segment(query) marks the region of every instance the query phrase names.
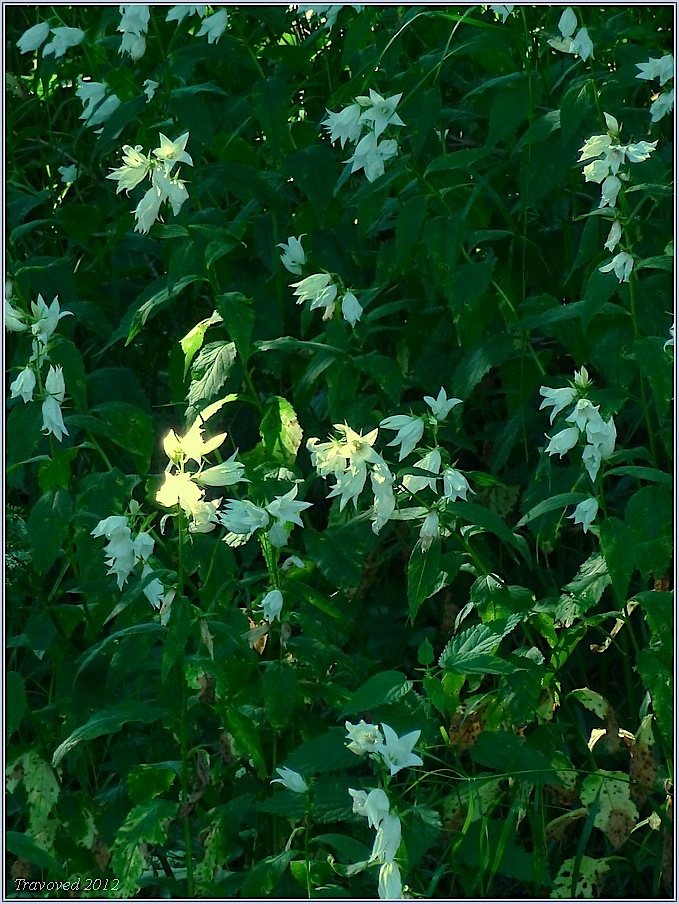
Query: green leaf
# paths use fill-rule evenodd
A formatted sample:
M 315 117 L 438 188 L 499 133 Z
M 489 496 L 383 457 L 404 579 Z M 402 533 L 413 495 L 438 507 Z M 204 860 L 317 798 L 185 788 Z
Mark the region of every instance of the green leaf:
M 662 651 L 657 643 L 640 651 L 637 656 L 636 666 L 645 688 L 649 693 L 660 731 L 670 750 L 674 733 L 674 714 L 673 685 L 675 676 L 672 661 L 671 650 Z
M 344 742 L 346 734 L 345 729 L 333 726 L 325 732 L 307 740 L 296 749 L 285 761 L 285 765 L 306 777 L 328 772 L 350 768 L 356 764 L 357 756 L 347 748 Z
M 179 296 L 188 286 L 197 281 L 207 282 L 207 278 L 193 274 L 182 277 L 170 288 L 165 284 L 159 289 L 153 292 L 148 299 L 144 300 L 144 292 L 136 302 L 138 306 L 132 317 L 132 322 L 127 333 L 126 345 L 128 345 L 142 329 L 149 319 L 156 316 L 160 311 Z M 114 336 L 109 344 L 120 338 L 120 329 Z
M 120 882 L 112 894 L 120 898 L 133 898 L 146 863 L 140 848 L 141 844 L 162 845 L 166 840 L 170 824 L 175 819 L 177 812 L 177 804 L 163 799 L 156 799 L 136 805 L 130 812 L 118 832 L 111 850 L 111 868 Z
M 501 633 L 497 633 L 487 625 L 480 624 L 460 632 L 447 644 L 439 658 L 439 666 L 446 671 L 461 675 L 508 674 L 520 670 L 520 666 L 512 664 L 492 654 L 505 635 Z
M 233 736 L 237 748 L 252 758 L 256 768 L 261 772 L 265 772 L 266 768 L 260 740 L 260 731 L 252 719 L 228 703 L 221 708 L 227 729 Z
M 227 330 L 230 336 L 234 341 L 241 360 L 247 363 L 251 350 L 251 342 L 255 319 L 255 313 L 252 299 L 238 292 L 231 292 L 217 296 L 215 300 L 216 307 L 222 317 Z
M 283 853 L 266 857 L 251 867 L 241 889 L 241 895 L 245 898 L 265 898 L 273 895 L 279 881 L 285 872 L 291 860 L 299 856 L 299 852 L 295 850 L 287 850 Z
M 611 581 L 604 557 L 593 553 L 581 566 L 575 578 L 563 588 L 566 592 L 561 595 L 555 614 L 555 621 L 562 627 L 570 627 L 574 621 L 584 616 L 589 609 L 596 605 Z
M 128 701 L 105 708 L 96 713 L 84 724 L 71 733 L 56 749 L 52 758 L 52 764 L 55 768 L 64 757 L 80 744 L 98 737 L 117 733 L 127 722 L 141 722 L 147 725 L 163 717 L 163 713 L 158 703 L 153 704 L 140 701 Z
M 412 623 L 423 601 L 445 586 L 439 580 L 439 567 L 441 555 L 441 544 L 440 539 L 436 538 L 425 552 L 419 544 L 415 545 L 409 559 L 407 583 L 407 591 L 409 606 L 409 616 Z
M 32 510 L 27 522 L 27 532 L 32 555 L 33 564 L 37 572 L 44 574 L 54 563 L 62 551 L 64 542 L 69 532 L 72 507 L 71 500 L 67 492 L 63 488 L 46 492 L 38 501 Z
M 77 457 L 78 452 L 77 448 L 55 448 L 52 452 L 52 456 L 48 461 L 41 463 L 38 473 L 38 482 L 43 493 L 61 488 L 67 489 L 70 481 L 71 473 L 70 463 Z
M 641 466 L 619 466 L 606 471 L 606 476 L 626 476 L 655 482 L 671 486 L 673 485 L 673 479 L 672 475 L 654 468 L 650 468 Z
M 556 509 L 562 509 L 569 505 L 574 505 L 589 498 L 589 494 L 576 492 L 559 494 L 541 502 L 532 508 L 517 522 L 516 527 L 519 528 L 545 514 Z
M 20 725 L 27 710 L 27 700 L 24 682 L 23 678 L 19 672 L 13 671 L 6 672 L 5 684 L 5 688 L 7 708 L 6 712 L 8 737 L 12 735 Z
M 412 682 L 399 672 L 390 670 L 380 672 L 369 679 L 356 691 L 352 694 L 340 713 L 341 716 L 363 713 L 385 704 L 394 702 L 407 694 L 412 689 Z
M 187 418 L 192 410 L 200 410 L 200 403 L 214 399 L 226 381 L 228 377 L 236 357 L 236 347 L 234 342 L 221 341 L 208 344 L 200 352 L 191 369 L 192 379 L 187 398 L 188 403 Z
M 270 724 L 275 728 L 284 728 L 290 725 L 295 710 L 297 693 L 297 677 L 291 666 L 284 662 L 272 662 L 263 674 L 263 689 L 265 708 Z
M 542 782 L 554 782 L 556 777 L 547 756 L 540 751 L 530 748 L 525 739 L 506 730 L 482 731 L 471 750 L 472 759 L 477 763 L 498 773 L 530 779 L 531 783 Z
M 13 855 L 20 859 L 36 865 L 48 871 L 53 876 L 60 878 L 65 875 L 63 867 L 52 855 L 39 846 L 33 838 L 26 834 L 14 831 L 5 831 L 5 846 L 8 853 Z
M 168 791 L 174 782 L 181 774 L 181 761 L 171 763 L 141 764 L 132 768 L 127 777 L 127 782 L 131 799 L 136 804 L 142 804 Z
M 162 680 L 165 684 L 173 666 L 184 652 L 189 639 L 191 624 L 191 610 L 188 600 L 182 594 L 177 594 L 172 602 L 169 620 L 167 626 L 162 658 Z
M 492 368 L 505 362 L 514 349 L 514 343 L 512 337 L 506 333 L 500 332 L 486 337 L 481 340 L 465 355 L 453 373 L 451 394 L 464 400 L 469 398 L 474 389 Z
M 260 433 L 270 462 L 280 464 L 287 467 L 293 467 L 296 461 L 297 451 L 301 443 L 303 432 L 299 424 L 296 413 L 291 404 L 285 399 L 279 396 L 272 396 L 266 402 L 263 416 L 260 426 Z
M 425 176 L 437 172 L 444 172 L 459 169 L 467 169 L 490 153 L 489 149 L 483 148 L 477 149 L 466 149 L 443 155 L 435 158 L 427 168 Z
M 661 484 L 655 484 L 641 489 L 633 495 L 626 506 L 625 521 L 630 529 L 635 546 L 634 553 L 635 563 L 645 578 L 651 573 L 658 578 L 663 577 L 671 562 L 673 547 L 673 496 L 671 487 Z
M 530 562 L 530 553 L 526 540 L 512 531 L 498 515 L 488 509 L 476 504 L 462 500 L 457 500 L 446 507 L 446 511 L 459 516 L 466 522 L 482 528 L 494 534 L 500 539 L 512 546 L 522 555 L 526 562 Z
M 636 543 L 633 535 L 625 522 L 614 517 L 610 517 L 603 520 L 600 526 L 600 538 L 601 548 L 611 580 L 614 593 L 619 604 L 623 606 L 627 598 L 627 593 L 634 568 Z
M 193 359 L 202 346 L 207 329 L 211 326 L 222 322 L 224 318 L 215 310 L 212 315 L 196 324 L 180 341 L 180 345 L 185 356 L 184 377 L 186 377 Z

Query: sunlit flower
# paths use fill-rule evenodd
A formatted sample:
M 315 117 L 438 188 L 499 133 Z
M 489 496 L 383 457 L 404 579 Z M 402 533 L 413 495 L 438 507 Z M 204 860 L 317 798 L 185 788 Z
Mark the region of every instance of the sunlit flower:
M 396 446 L 400 445 L 399 457 L 399 461 L 401 461 L 414 450 L 423 435 L 424 429 L 424 423 L 422 418 L 405 415 L 393 415 L 381 421 L 380 426 L 390 430 L 395 430 L 397 433 L 394 439 L 388 443 L 388 446 Z
M 429 396 L 424 396 L 424 401 L 431 409 L 434 415 L 438 421 L 444 421 L 451 409 L 457 405 L 462 404 L 462 400 L 454 397 L 448 398 L 445 390 L 442 386 L 436 398 Z
M 11 394 L 10 398 L 21 397 L 25 403 L 32 401 L 34 389 L 36 384 L 36 377 L 33 367 L 27 366 L 22 370 L 14 381 L 10 385 Z
M 196 34 L 197 37 L 207 35 L 208 43 L 212 44 L 218 42 L 226 27 L 228 19 L 228 14 L 226 9 L 221 9 L 217 12 L 204 18 L 200 29 Z
M 304 526 L 299 513 L 310 507 L 312 503 L 301 501 L 296 501 L 298 489 L 298 484 L 295 484 L 289 492 L 282 496 L 276 498 L 266 506 L 266 511 L 276 519 L 281 522 L 295 524 L 299 526 Z
M 495 14 L 497 16 L 501 18 L 504 25 L 508 17 L 514 8 L 515 4 L 491 4 L 490 8 Z
M 379 899 L 388 900 L 398 900 L 403 898 L 403 891 L 399 867 L 394 861 L 383 863 L 380 868 L 378 880 L 378 895 Z
M 167 138 L 163 133 L 159 133 L 160 143 L 160 147 L 154 149 L 153 153 L 164 165 L 166 175 L 168 175 L 177 163 L 183 162 L 193 166 L 193 161 L 191 157 L 185 149 L 189 138 L 189 133 L 188 131 L 179 136 L 174 142 Z
M 144 195 L 137 205 L 134 211 L 135 221 L 135 225 L 134 230 L 142 234 L 147 234 L 153 224 L 157 221 L 162 201 L 162 196 L 153 185 Z
M 279 774 L 280 778 L 274 779 L 269 783 L 280 783 L 290 790 L 296 793 L 305 793 L 308 789 L 308 784 L 299 773 L 286 767 L 278 767 L 275 771 Z
M 268 592 L 261 601 L 260 606 L 264 615 L 271 624 L 276 619 L 280 620 L 280 616 L 283 604 L 283 597 L 280 590 L 275 589 Z
M 657 122 L 674 109 L 674 88 L 668 92 L 660 94 L 652 103 L 649 109 L 652 122 Z
M 276 246 L 284 250 L 280 257 L 281 261 L 288 271 L 297 275 L 301 275 L 302 271 L 302 266 L 306 261 L 306 256 L 301 242 L 303 235 L 298 238 L 294 236 L 289 237 L 287 243 L 280 243 Z
M 578 504 L 575 508 L 573 513 L 567 517 L 574 520 L 574 525 L 581 524 L 584 533 L 587 533 L 598 512 L 599 505 L 596 498 L 592 497 Z
M 220 464 L 210 468 L 202 470 L 193 476 L 196 482 L 204 486 L 216 487 L 225 486 L 231 486 L 239 482 L 248 482 L 244 475 L 244 465 L 240 462 L 235 460 L 238 452 L 234 452 L 228 460 Z
M 24 32 L 21 37 L 17 42 L 17 47 L 22 54 L 35 51 L 42 45 L 49 35 L 50 27 L 47 22 L 42 22 L 33 26 Z
M 634 263 L 634 258 L 627 252 L 621 252 L 616 255 L 606 264 L 598 268 L 602 273 L 613 271 L 620 282 L 629 282 L 629 277 L 633 269 Z
M 119 182 L 115 193 L 119 193 L 124 190 L 128 193 L 142 181 L 149 172 L 152 165 L 151 161 L 144 153 L 141 145 L 134 146 L 124 145 L 122 149 L 123 155 L 123 165 L 109 173 L 105 178 Z
M 189 473 L 175 473 L 165 472 L 164 481 L 156 494 L 156 501 L 164 507 L 169 508 L 179 504 L 186 514 L 191 516 L 203 499 L 204 492 L 194 481 Z
M 86 34 L 81 29 L 63 26 L 50 29 L 53 36 L 51 41 L 43 47 L 43 57 L 49 55 L 54 54 L 55 58 L 59 58 L 64 55 L 69 48 L 79 45 L 83 40 Z

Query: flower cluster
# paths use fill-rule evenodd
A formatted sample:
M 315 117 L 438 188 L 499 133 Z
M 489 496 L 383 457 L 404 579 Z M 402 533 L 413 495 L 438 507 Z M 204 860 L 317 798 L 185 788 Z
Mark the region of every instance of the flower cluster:
M 150 9 L 148 5 L 140 4 L 119 5 L 119 11 L 121 15 L 121 20 L 117 30 L 123 35 L 119 50 L 121 54 L 126 53 L 134 60 L 138 60 L 144 55 L 146 47 L 146 36 L 150 15 Z
M 403 768 L 422 765 L 423 761 L 418 755 L 413 753 L 413 748 L 421 734 L 420 730 L 413 731 L 399 738 L 395 731 L 387 724 L 381 722 L 381 732 L 379 727 L 363 720 L 355 725 L 347 721 L 345 727 L 347 731 L 348 749 L 357 755 L 361 756 L 367 753 L 372 759 L 380 761 L 387 767 L 391 776 L 395 775 Z
M 52 27 L 45 20 L 28 29 L 17 42 L 17 47 L 22 54 L 36 51 L 43 45 L 50 33 L 53 35 L 52 40 L 43 47 L 43 57 L 54 55 L 56 59 L 62 57 L 69 48 L 79 45 L 83 40 L 86 34 L 81 29 L 64 26 Z
M 189 532 L 205 533 L 212 531 L 218 523 L 217 512 L 221 499 L 206 501 L 204 487 L 230 486 L 244 481 L 244 466 L 236 460 L 237 451 L 226 461 L 216 466 L 204 468 L 203 458 L 222 445 L 228 434 L 222 433 L 206 441 L 203 435 L 203 425 L 224 403 L 217 403 L 208 407 L 197 419 L 185 435 L 180 437 L 171 429 L 164 439 L 163 446 L 170 461 L 165 473 L 164 481 L 156 495 L 156 501 L 168 509 L 179 505 L 189 518 Z M 190 461 L 198 465 L 198 471 L 192 472 L 186 469 Z
M 353 291 L 345 289 L 339 279 L 326 272 L 311 274 L 300 281 L 290 285 L 298 305 L 310 301 L 310 310 L 323 309 L 323 320 L 330 320 L 334 315 L 337 303 L 341 300 L 341 311 L 344 318 L 353 327 L 360 320 L 363 310 Z M 288 271 L 300 276 L 307 259 L 301 240 L 303 236 L 289 236 L 287 243 L 279 243 L 277 247 L 282 248 L 281 261 Z
M 268 537 L 272 545 L 277 548 L 284 546 L 294 525 L 303 526 L 300 516 L 301 512 L 310 507 L 312 503 L 296 500 L 299 485 L 295 484 L 289 492 L 280 497 L 276 497 L 263 508 L 247 500 L 231 500 L 225 504 L 224 509 L 219 515 L 219 519 L 229 532 L 243 538 L 243 542 L 248 540 L 257 530 L 266 529 Z
M 105 537 L 108 542 L 105 548 L 106 562 L 109 567 L 108 574 L 115 574 L 118 586 L 121 590 L 138 563 L 143 563 L 141 577 L 143 584 L 143 592 L 154 608 L 161 609 L 166 602 L 170 604 L 175 592 L 165 593 L 163 585 L 158 577 L 149 581 L 145 580 L 153 573 L 148 561 L 154 549 L 155 541 L 147 532 L 141 531 L 134 538 L 126 516 L 109 516 L 98 523 L 91 533 L 94 538 Z
M 406 125 L 396 112 L 396 107 L 402 97 L 401 93 L 385 98 L 371 89 L 368 96 L 355 97 L 355 102 L 338 113 L 327 111 L 328 115 L 322 124 L 328 132 L 332 143 L 339 140 L 343 149 L 347 141 L 356 145 L 352 156 L 347 162 L 352 164 L 351 173 L 363 169 L 369 182 L 373 182 L 385 172 L 385 162 L 396 156 L 398 151 L 397 141 L 393 139 L 378 140 L 387 127 Z
M 649 58 L 647 62 L 635 64 L 640 71 L 636 77 L 643 80 L 652 81 L 657 80 L 662 88 L 674 76 L 674 57 L 669 53 L 661 58 Z M 651 121 L 656 122 L 674 109 L 674 88 L 670 90 L 656 94 L 650 107 Z
M 584 166 L 583 173 L 586 182 L 594 182 L 601 185 L 601 197 L 599 208 L 607 207 L 615 211 L 615 217 L 604 246 L 608 251 L 613 252 L 621 240 L 622 234 L 622 224 L 615 209 L 618 196 L 624 182 L 629 181 L 629 173 L 620 170 L 626 161 L 630 163 L 640 163 L 649 158 L 656 147 L 657 141 L 652 142 L 642 141 L 626 145 L 620 144 L 620 135 L 621 127 L 616 119 L 608 113 L 603 113 L 608 131 L 604 134 L 591 136 L 580 149 L 580 157 L 578 162 L 591 161 Z M 626 250 L 618 252 L 610 261 L 600 267 L 601 272 L 614 272 L 620 282 L 629 282 L 629 277 L 634 265 L 634 257 Z
M 352 811 L 367 818 L 369 827 L 374 828 L 376 832 L 369 863 L 381 863 L 378 882 L 378 898 L 388 900 L 402 899 L 403 893 L 400 871 L 395 859 L 401 842 L 401 822 L 399 816 L 392 812 L 387 793 L 381 788 L 374 789 L 369 792 L 348 788 L 353 801 Z
M 558 25 L 561 37 L 549 39 L 548 43 L 556 50 L 578 56 L 584 61 L 593 57 L 593 45 L 586 28 L 582 26 L 576 33 L 577 23 L 577 18 L 572 8 L 567 7 L 561 15 Z
M 574 448 L 584 436 L 585 443 L 581 458 L 592 483 L 596 480 L 602 462 L 610 458 L 614 451 L 617 433 L 612 415 L 605 421 L 599 411 L 600 406 L 595 406 L 586 396 L 591 385 L 587 371 L 583 366 L 574 376 L 571 386 L 555 389 L 544 386 L 540 387 L 540 394 L 544 397 L 539 409 L 551 407 L 550 424 L 565 409 L 571 409 L 564 422 L 570 424 L 550 438 L 545 451 L 550 455 L 557 454 L 561 457 Z M 598 510 L 598 503 L 594 498 L 578 504 L 572 517 L 587 531 Z
M 61 366 L 50 366 L 43 385 L 41 377 L 42 364 L 49 359 L 50 340 L 56 329 L 59 319 L 72 313 L 61 310 L 56 296 L 48 307 L 40 294 L 35 302 L 31 302 L 31 313 L 24 312 L 11 305 L 11 283 L 9 287 L 10 298 L 5 297 L 5 327 L 12 332 L 24 332 L 32 334 L 32 353 L 29 361 L 10 386 L 11 398 L 21 397 L 25 403 L 31 402 L 37 385 L 42 396 L 43 431 L 54 436 L 60 443 L 68 432 L 64 424 L 61 409 L 65 396 L 65 383 Z
M 173 141 L 159 132 L 160 146 L 152 151 L 153 157 L 145 155 L 141 145 L 134 146 L 123 145 L 123 165 L 114 169 L 105 178 L 118 182 L 117 193 L 125 190 L 128 194 L 148 176 L 151 180 L 151 186 L 140 201 L 134 211 L 136 222 L 134 230 L 144 234 L 148 233 L 153 223 L 158 219 L 161 205 L 166 202 L 171 205 L 174 216 L 178 214 L 188 195 L 185 183 L 172 173 L 175 164 L 183 162 L 193 166 L 192 158 L 185 149 L 189 138 L 189 131 Z
M 226 9 L 220 9 L 211 15 L 207 15 L 208 5 L 190 5 L 182 4 L 173 7 L 167 12 L 166 21 L 175 21 L 179 24 L 188 16 L 198 15 L 203 20 L 200 29 L 195 33 L 196 37 L 207 36 L 208 44 L 217 43 L 224 32 L 228 21 L 228 13 Z

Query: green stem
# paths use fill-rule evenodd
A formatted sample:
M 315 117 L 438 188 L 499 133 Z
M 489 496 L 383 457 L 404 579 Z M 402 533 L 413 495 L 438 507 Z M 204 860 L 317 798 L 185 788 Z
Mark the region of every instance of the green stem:
M 183 653 L 178 660 L 178 678 L 180 686 L 180 741 L 182 766 L 181 773 L 181 802 L 186 868 L 187 898 L 194 898 L 194 886 L 191 829 L 188 810 L 189 789 L 188 692 L 185 675 L 185 658 Z M 179 594 L 183 595 L 184 586 L 183 559 L 184 534 L 186 529 L 184 512 L 180 507 L 177 516 L 178 541 L 177 554 L 177 581 Z

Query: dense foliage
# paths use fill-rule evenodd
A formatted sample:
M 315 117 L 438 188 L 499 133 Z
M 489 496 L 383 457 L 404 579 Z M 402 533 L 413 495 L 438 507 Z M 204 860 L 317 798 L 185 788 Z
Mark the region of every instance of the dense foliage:
M 7 480 L 7 894 L 11 896 L 158 897 L 664 897 L 672 891 L 672 399 L 674 353 L 672 299 L 672 8 L 668 6 L 227 6 L 92 6 L 7 6 Z

